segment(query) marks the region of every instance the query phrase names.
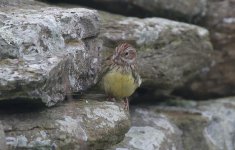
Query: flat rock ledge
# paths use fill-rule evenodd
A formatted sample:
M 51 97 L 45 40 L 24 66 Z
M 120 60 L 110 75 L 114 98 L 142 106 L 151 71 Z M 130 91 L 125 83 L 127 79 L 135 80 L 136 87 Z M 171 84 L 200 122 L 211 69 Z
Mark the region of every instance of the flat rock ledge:
M 100 66 L 98 56 L 100 47 L 100 43 L 96 38 L 99 32 L 100 25 L 97 11 L 82 8 L 64 9 L 56 7 L 47 7 L 41 8 L 35 7 L 35 9 L 12 9 L 9 13 L 6 8 L 0 11 L 0 100 L 5 100 L 19 98 L 39 99 L 48 106 L 51 106 L 64 99 L 66 93 L 78 92 L 84 90 L 94 84 L 94 80 L 98 71 Z
M 170 119 L 166 116 L 163 114 L 158 114 L 153 111 L 147 109 L 137 108 L 132 111 L 131 115 L 132 125 L 130 129 L 126 134 L 124 140 L 118 144 L 113 146 L 112 149 L 115 150 L 133 150 L 131 149 L 138 150 L 160 150 L 162 149 L 183 150 L 182 140 L 181 137 L 182 133 L 176 125 L 172 123 Z
M 131 114 L 132 125 L 130 129 L 126 134 L 124 140 L 111 148 L 114 150 L 147 150 L 163 150 L 167 149 L 176 150 L 234 150 L 235 148 L 234 142 L 235 128 L 235 120 L 233 116 L 235 115 L 235 97 L 228 97 L 219 99 L 199 102 L 184 100 L 175 102 L 175 106 L 153 106 L 133 107 Z
M 126 132 L 129 130 L 130 124 L 129 114 L 123 109 L 123 105 L 111 102 L 100 102 L 92 100 L 88 100 L 78 101 L 74 100 L 49 109 L 40 110 L 35 112 L 28 113 L 0 114 L 1 122 L 0 127 L 3 126 L 0 130 L 0 138 L 1 140 L 5 133 L 6 144 L 9 149 L 70 149 L 93 149 L 91 148 L 100 149 L 107 148 L 120 142 L 124 137 Z M 1 147 L 4 143 L 0 143 Z

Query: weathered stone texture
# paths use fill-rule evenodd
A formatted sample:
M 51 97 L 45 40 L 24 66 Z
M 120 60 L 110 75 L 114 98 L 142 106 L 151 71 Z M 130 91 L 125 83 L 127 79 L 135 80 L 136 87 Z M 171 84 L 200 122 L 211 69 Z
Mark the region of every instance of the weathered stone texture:
M 132 107 L 131 116 L 132 126 L 125 136 L 124 140 L 120 143 L 112 147 L 113 150 L 122 149 L 130 149 L 143 150 L 147 149 L 158 150 L 164 149 L 187 150 L 231 150 L 235 149 L 234 141 L 235 129 L 234 130 L 235 122 L 234 118 L 235 108 L 235 97 L 226 98 L 199 102 L 184 100 L 164 101 L 166 102 L 158 105 L 142 106 L 144 105 Z
M 121 141 L 128 130 L 130 126 L 129 114 L 123 109 L 124 105 L 111 102 L 99 102 L 92 100 L 88 100 L 78 101 L 74 100 L 49 109 L 41 109 L 31 112 L 8 114 L 1 113 L 0 116 L 3 126 L 3 131 L 5 131 L 6 143 L 9 149 L 19 148 L 40 149 L 49 149 L 53 148 L 60 149 L 90 149 L 107 148 Z M 2 135 L 0 129 L 0 138 Z
M 0 100 L 18 98 L 41 99 L 47 106 L 51 106 L 60 101 L 62 101 L 67 93 L 77 92 L 85 89 L 94 84 L 94 80 L 99 69 L 99 50 L 101 46 L 100 42 L 95 37 L 99 32 L 99 18 L 96 11 L 81 8 L 67 9 L 57 8 L 42 8 L 37 10 L 27 9 L 17 9 L 9 13 L 4 12 L 0 12 L 0 44 Z
M 207 70 L 213 61 L 211 56 L 213 53 L 213 49 L 209 39 L 209 34 L 206 29 L 196 26 L 178 22 L 167 20 L 168 19 L 152 18 L 141 19 L 130 17 L 124 17 L 100 12 L 103 26 L 99 37 L 104 41 L 104 55 L 108 55 L 114 48 L 114 46 L 123 41 L 127 41 L 135 46 L 138 52 L 138 60 L 137 60 L 141 76 L 143 79 L 143 86 L 149 86 L 157 88 L 156 92 L 160 93 L 163 91 L 171 92 L 175 88 L 182 86 L 188 81 L 200 73 Z

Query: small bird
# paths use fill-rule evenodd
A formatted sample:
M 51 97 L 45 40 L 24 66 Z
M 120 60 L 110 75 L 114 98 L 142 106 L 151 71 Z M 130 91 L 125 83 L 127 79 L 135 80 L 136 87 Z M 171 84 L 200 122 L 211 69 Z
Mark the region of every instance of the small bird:
M 124 100 L 126 110 L 129 110 L 129 104 L 128 97 L 132 95 L 136 89 L 140 86 L 141 82 L 141 80 L 140 76 L 137 71 L 136 62 L 137 53 L 134 47 L 127 43 L 125 43 L 118 45 L 115 49 L 114 53 L 106 59 L 103 73 L 102 84 L 105 92 L 108 96 L 110 98 L 114 98 L 117 100 Z

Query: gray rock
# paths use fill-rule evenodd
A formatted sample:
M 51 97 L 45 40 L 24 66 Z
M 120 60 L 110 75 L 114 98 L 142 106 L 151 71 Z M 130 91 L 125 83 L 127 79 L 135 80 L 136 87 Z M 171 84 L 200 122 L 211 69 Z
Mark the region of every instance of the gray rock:
M 235 44 L 235 5 L 234 1 L 228 0 L 218 1 L 212 0 L 208 0 L 208 11 L 205 20 L 201 24 L 207 28 L 210 32 L 211 38 L 214 48 L 217 52 L 215 56 L 216 62 L 214 66 L 210 70 L 207 74 L 201 75 L 199 79 L 192 80 L 188 86 L 184 88 L 180 94 L 184 96 L 186 92 L 186 96 L 191 98 L 198 99 L 209 99 L 217 97 L 224 97 L 228 96 L 235 95 L 235 70 L 234 66 L 235 60 L 235 52 L 234 54 L 235 47 L 234 42 Z
M 120 143 L 114 146 L 113 149 L 136 149 L 141 150 L 146 148 L 159 150 L 163 149 L 190 150 L 235 150 L 235 121 L 234 117 L 235 113 L 235 97 L 226 98 L 201 102 L 190 101 L 182 100 L 174 101 L 175 103 L 169 101 L 159 106 L 140 106 L 146 108 L 134 107 L 131 114 L 132 118 L 132 127 L 125 136 L 124 140 Z M 167 103 L 175 106 L 167 106 Z
M 227 98 L 219 99 L 215 101 L 211 101 L 203 102 L 200 104 L 199 109 L 203 111 L 203 116 L 207 118 L 208 118 L 209 122 L 208 126 L 205 128 L 203 133 L 206 138 L 208 145 L 210 145 L 211 149 L 216 150 L 234 150 L 235 148 L 235 144 L 234 146 L 235 140 L 235 121 L 234 117 L 235 113 L 235 97 L 230 97 L 232 98 Z
M 183 18 L 189 20 L 187 21 L 192 21 L 193 19 L 197 19 L 194 17 L 200 18 L 204 17 L 206 13 L 207 9 L 207 0 L 146 0 L 135 0 L 137 1 L 133 1 L 133 4 L 147 11 L 152 13 L 153 15 L 158 16 L 159 16 L 160 13 L 163 17 L 164 16 L 171 18 Z
M 118 150 L 125 149 L 146 150 L 146 149 L 150 150 L 171 149 L 181 150 L 182 148 L 181 136 L 181 132 L 175 125 L 171 123 L 167 117 L 161 114 L 157 114 L 153 112 L 146 109 L 145 109 L 138 108 L 133 111 L 131 115 L 132 117 L 132 126 L 128 132 L 127 134 L 126 132 L 125 138 L 122 142 L 116 145 L 112 148 Z
M 182 141 L 184 149 L 196 150 L 200 149 L 201 150 L 234 150 L 235 148 L 234 141 L 235 143 L 235 120 L 233 116 L 235 115 L 235 97 L 226 98 L 213 100 L 199 102 L 195 105 L 190 107 L 171 107 L 158 109 L 154 109 L 151 111 L 157 110 L 166 115 L 170 118 L 169 120 L 173 122 L 182 132 Z
M 138 63 L 141 76 L 144 79 L 143 86 L 151 86 L 156 88 L 158 93 L 170 92 L 171 90 L 184 85 L 188 81 L 193 78 L 201 72 L 208 69 L 212 61 L 211 54 L 213 53 L 213 49 L 209 39 L 209 34 L 206 29 L 196 26 L 158 18 L 150 18 L 142 19 L 112 15 L 106 13 L 100 12 L 103 26 L 99 37 L 104 41 L 104 55 L 109 55 L 116 45 L 122 41 L 126 41 L 132 44 L 137 48 L 138 54 Z
M 0 14 L 0 100 L 9 99 L 20 98 L 41 99 L 47 106 L 51 106 L 58 102 L 63 100 L 66 94 L 69 93 L 81 91 L 89 87 L 94 84 L 94 80 L 100 67 L 98 53 L 99 55 L 100 43 L 96 37 L 99 32 L 99 19 L 97 11 L 79 8 L 69 9 L 64 9 L 55 7 L 35 8 L 35 10 L 31 9 L 19 9 L 15 8 L 8 12 L 5 8 Z
M 0 149 L 5 150 L 6 148 L 5 134 L 4 131 L 1 120 L 0 122 Z
M 213 150 L 207 142 L 207 140 L 203 133 L 209 122 L 209 120 L 203 116 L 201 111 L 196 108 L 189 108 L 181 107 L 177 106 L 179 107 L 166 108 L 162 108 L 155 110 L 164 114 L 169 117 L 169 120 L 181 130 L 182 134 L 181 139 L 182 137 L 182 141 L 183 149 L 188 150 Z
M 207 11 L 207 1 L 209 0 L 94 0 L 82 0 L 78 1 L 70 0 L 61 0 L 63 3 L 63 1 L 67 3 L 70 2 L 76 3 L 76 4 L 89 6 L 97 9 L 106 10 L 110 12 L 121 14 L 123 14 L 127 16 L 137 16 L 141 17 L 152 16 L 164 17 L 174 19 L 184 20 L 190 22 L 195 22 L 202 19 L 205 15 Z M 52 0 L 42 0 L 45 1 L 54 1 Z
M 38 2 L 39 1 L 31 0 L 10 0 L 12 1 L 4 0 L 0 0 L 0 3 L 1 11 L 4 10 L 8 10 L 9 12 L 9 7 L 21 7 L 30 8 L 34 8 L 38 6 L 46 6 L 46 4 Z
M 9 149 L 19 148 L 30 149 L 54 149 L 52 148 L 61 149 L 92 149 L 107 148 L 121 141 L 128 130 L 130 126 L 129 114 L 123 109 L 124 105 L 111 102 L 100 102 L 92 100 L 88 100 L 78 101 L 74 100 L 49 109 L 44 109 L 28 113 L 14 113 L 16 114 L 1 113 L 0 117 L 3 124 L 6 138 L 6 143 Z

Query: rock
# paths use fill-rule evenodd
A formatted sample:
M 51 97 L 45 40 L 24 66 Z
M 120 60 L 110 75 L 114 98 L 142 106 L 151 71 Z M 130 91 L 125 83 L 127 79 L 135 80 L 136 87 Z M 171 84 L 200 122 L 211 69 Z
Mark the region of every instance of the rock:
M 123 109 L 124 105 L 111 102 L 100 102 L 93 100 L 85 100 L 81 101 L 76 100 L 58 105 L 49 109 L 40 109 L 32 112 L 10 113 L 1 113 L 0 117 L 3 124 L 6 138 L 6 142 L 9 149 L 17 148 L 26 149 L 54 149 L 52 148 L 61 149 L 96 149 L 107 148 L 121 141 L 128 130 L 130 125 L 129 114 Z
M 10 0 L 12 1 L 4 0 L 0 0 L 0 3 L 1 11 L 4 10 L 9 10 L 9 7 L 11 7 L 11 9 L 15 7 L 19 7 L 30 8 L 34 8 L 38 6 L 42 7 L 43 6 L 47 6 L 46 4 L 42 3 L 38 2 L 40 1 L 30 0 Z
M 163 115 L 154 113 L 154 112 L 139 108 L 138 108 L 133 111 L 131 115 L 132 122 L 132 126 L 128 132 L 127 134 L 126 132 L 125 138 L 122 142 L 114 146 L 112 149 L 120 150 L 123 149 L 129 149 L 144 150 L 149 149 L 147 150 L 169 149 L 175 149 L 179 150 L 182 149 L 181 134 L 182 134 L 180 130 L 173 124 Z
M 207 0 L 146 0 L 134 0 L 136 1 L 130 0 L 118 0 L 120 1 L 114 0 L 82 0 L 78 1 L 74 0 L 60 0 L 60 2 L 70 3 L 88 6 L 98 9 L 109 11 L 115 13 L 122 14 L 128 16 L 136 16 L 140 17 L 153 16 L 163 17 L 168 18 L 188 21 L 189 22 L 193 22 L 197 21 L 201 19 L 205 16 L 207 9 Z M 44 1 L 53 2 L 57 2 L 59 1 L 53 0 L 41 0 Z
M 9 7 L 10 11 L 6 9 L 1 9 L 0 16 L 0 96 L 0 100 L 17 98 L 40 99 L 48 106 L 51 106 L 64 99 L 66 93 L 78 92 L 86 89 L 95 83 L 96 75 L 100 68 L 100 63 L 98 55 L 101 44 L 96 37 L 99 32 L 99 19 L 97 11 L 79 8 L 69 9 L 64 9 L 56 7 L 48 7 L 32 9 L 30 4 L 28 9 L 19 9 L 14 7 L 14 5 Z
M 231 97 L 229 98 L 225 98 L 219 99 L 215 101 L 207 101 L 203 102 L 199 105 L 199 109 L 203 111 L 203 116 L 207 117 L 209 119 L 209 123 L 205 129 L 204 128 L 204 133 L 203 133 L 206 138 L 208 145 L 211 145 L 211 149 L 220 150 L 234 150 L 235 148 L 235 144 L 234 146 L 235 140 L 234 138 L 235 134 L 235 121 L 233 116 L 235 115 L 235 97 Z
M 0 122 L 0 149 L 5 150 L 6 148 L 5 134 L 3 128 L 1 121 Z
M 196 26 L 158 18 L 150 18 L 142 19 L 112 15 L 102 12 L 100 12 L 102 23 L 102 28 L 99 36 L 103 41 L 104 51 L 104 55 L 108 55 L 114 48 L 117 44 L 123 41 L 126 41 L 132 44 L 137 48 L 138 54 L 138 63 L 141 76 L 144 80 L 143 87 L 154 87 L 158 93 L 169 93 L 174 89 L 183 85 L 198 74 L 208 68 L 212 62 L 212 58 L 213 50 L 209 38 L 209 34 L 206 29 Z
M 197 149 L 204 150 L 212 150 L 214 149 L 210 149 L 210 145 L 208 145 L 207 140 L 203 133 L 209 121 L 204 117 L 203 116 L 201 111 L 197 109 L 192 108 L 188 109 L 182 108 L 178 107 L 180 108 L 174 108 L 169 110 L 167 109 L 164 110 L 163 114 L 164 114 L 170 118 L 169 120 L 173 122 L 179 129 L 182 133 L 182 137 L 181 135 L 183 147 L 186 150 L 190 149 L 191 150 L 199 150 Z
M 117 150 L 132 149 L 141 150 L 150 149 L 159 150 L 164 149 L 189 150 L 234 150 L 235 120 L 233 116 L 235 115 L 235 97 L 226 98 L 206 101 L 199 102 L 184 100 L 165 101 L 165 102 L 158 105 L 144 106 L 139 105 L 137 106 L 132 106 L 131 116 L 132 124 L 131 128 L 126 134 L 124 140 L 111 148 Z
M 215 56 L 217 58 L 215 63 L 213 67 L 209 71 L 207 74 L 203 74 L 198 78 L 190 82 L 187 86 L 182 89 L 178 89 L 178 95 L 182 95 L 187 98 L 201 99 L 205 99 L 235 95 L 235 78 L 234 80 L 235 72 L 234 66 L 235 58 L 235 50 L 234 52 L 235 46 L 234 44 L 235 40 L 235 8 L 234 10 L 235 5 L 234 1 L 228 0 L 219 1 L 209 0 L 208 3 L 208 9 L 206 17 L 202 22 L 201 25 L 205 26 L 210 32 L 212 42 L 214 47 L 217 52 Z
M 189 22 L 196 21 L 199 19 L 203 18 L 206 13 L 207 0 L 189 0 L 191 1 L 185 0 L 160 0 L 151 0 L 147 1 L 143 0 L 138 0 L 133 2 L 133 5 L 142 9 L 147 12 L 151 13 L 152 15 L 162 17 L 174 19 L 185 20 Z
M 206 27 L 211 31 L 211 35 L 213 43 L 217 49 L 224 49 L 224 50 L 232 48 L 230 46 L 234 47 L 234 43 L 235 37 L 234 32 L 235 34 L 235 26 L 234 28 L 235 22 L 235 11 L 234 9 L 235 5 L 234 1 L 230 0 L 216 1 L 212 0 L 208 0 L 208 9 L 206 17 L 203 21 L 202 24 Z
M 235 120 L 233 116 L 235 115 L 235 97 L 228 97 L 230 98 L 217 99 L 205 101 L 197 102 L 197 104 L 193 106 L 187 107 L 183 106 L 183 107 L 176 106 L 178 107 L 164 108 L 157 111 L 164 114 L 170 118 L 169 120 L 173 122 L 182 132 L 182 137 L 183 141 L 184 149 L 196 150 L 200 149 L 201 150 L 231 150 L 235 149 L 234 141 L 235 129 Z
M 182 97 L 190 99 L 195 99 L 202 100 L 227 96 L 231 96 L 235 94 L 235 89 L 234 91 L 235 86 L 235 82 L 234 78 L 235 70 L 234 66 L 235 60 L 233 59 L 227 59 L 223 61 L 225 62 L 219 62 L 217 63 L 212 67 L 210 69 L 207 73 L 202 74 L 198 77 L 189 82 L 184 86 L 177 89 L 173 92 L 176 95 L 182 96 Z

